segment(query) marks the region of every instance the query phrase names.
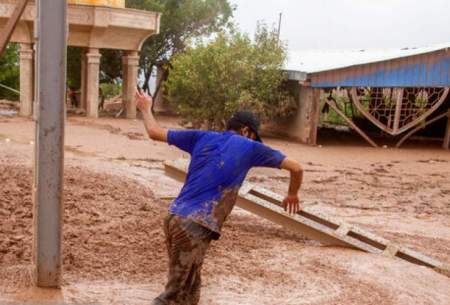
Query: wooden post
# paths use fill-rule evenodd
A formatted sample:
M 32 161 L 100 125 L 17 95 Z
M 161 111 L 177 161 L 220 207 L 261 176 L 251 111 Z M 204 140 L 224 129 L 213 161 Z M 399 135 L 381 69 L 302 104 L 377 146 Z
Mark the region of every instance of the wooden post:
M 447 113 L 447 125 L 444 137 L 443 146 L 444 149 L 448 150 L 450 145 L 450 108 Z
M 37 120 L 36 131 L 34 197 L 34 242 L 33 257 L 35 264 L 35 277 L 36 285 L 42 287 L 59 287 L 61 282 L 61 259 L 63 200 L 62 201 L 64 149 L 64 129 L 66 82 L 67 21 L 67 0 L 37 0 L 37 11 L 36 25 L 37 33 L 36 74 Z
M 16 26 L 20 19 L 20 18 L 24 11 L 27 4 L 28 0 L 19 0 L 16 5 L 15 9 L 12 14 L 7 23 L 2 33 L 0 33 L 0 56 L 2 55 L 13 33 Z

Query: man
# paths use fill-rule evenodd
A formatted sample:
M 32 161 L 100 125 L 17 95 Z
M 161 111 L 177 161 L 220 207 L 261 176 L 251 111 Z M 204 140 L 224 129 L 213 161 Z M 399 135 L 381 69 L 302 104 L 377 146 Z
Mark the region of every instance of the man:
M 288 194 L 283 203 L 286 210 L 295 214 L 299 209 L 299 201 L 298 192 L 302 181 L 303 171 L 298 162 L 285 157 L 282 153 L 263 144 L 259 135 L 259 122 L 251 112 L 238 112 L 228 121 L 227 131 L 221 132 L 190 130 L 167 130 L 158 125 L 151 112 L 152 98 L 142 92 L 136 92 L 137 106 L 142 113 L 145 127 L 150 138 L 154 140 L 167 142 L 190 154 L 191 160 L 185 184 L 177 198 L 170 205 L 169 214 L 165 220 L 164 227 L 169 258 L 169 273 L 165 291 L 153 301 L 152 305 L 198 305 L 200 295 L 201 277 L 200 273 L 205 254 L 210 242 L 219 238 L 222 225 L 234 206 L 239 189 L 248 171 L 253 167 L 262 166 L 290 170 L 291 176 Z

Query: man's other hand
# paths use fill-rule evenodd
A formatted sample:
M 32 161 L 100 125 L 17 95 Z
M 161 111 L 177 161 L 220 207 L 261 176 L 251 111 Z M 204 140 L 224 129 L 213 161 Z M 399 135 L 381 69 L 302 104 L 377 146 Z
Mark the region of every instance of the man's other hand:
M 153 101 L 152 97 L 147 94 L 147 93 L 136 91 L 135 95 L 136 103 L 137 106 L 140 111 L 144 113 L 149 113 L 153 103 Z
M 300 207 L 299 198 L 297 194 L 293 195 L 288 195 L 283 201 L 283 206 L 285 210 L 291 214 L 293 214 L 297 213 L 300 209 Z

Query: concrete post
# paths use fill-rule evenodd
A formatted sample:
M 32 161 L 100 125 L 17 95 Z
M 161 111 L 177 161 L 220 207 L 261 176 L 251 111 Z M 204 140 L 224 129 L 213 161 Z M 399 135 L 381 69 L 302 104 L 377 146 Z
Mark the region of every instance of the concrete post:
M 296 113 L 291 116 L 268 123 L 264 127 L 264 131 L 270 134 L 287 136 L 303 143 L 313 145 L 317 144 L 317 133 L 320 117 L 320 110 L 321 90 L 312 88 L 308 86 L 297 85 L 296 85 L 295 97 L 297 98 L 298 106 Z
M 61 283 L 62 246 L 63 198 L 64 128 L 66 83 L 67 20 L 67 0 L 37 0 L 36 35 L 37 46 L 35 76 L 37 105 L 36 110 L 36 133 L 34 187 L 33 191 L 34 205 L 34 240 L 33 257 L 35 264 L 35 278 L 37 286 L 44 287 L 59 287 Z
M 101 55 L 98 49 L 91 48 L 86 55 L 86 73 L 87 71 L 86 80 L 86 97 L 87 117 L 98 118 L 99 82 L 100 61 Z
M 317 137 L 318 129 L 320 121 L 320 106 L 322 95 L 322 90 L 320 89 L 315 88 L 314 90 L 313 88 L 313 98 L 311 108 L 309 126 L 310 124 L 310 136 L 308 144 L 315 145 L 317 144 Z
M 21 43 L 19 52 L 20 64 L 20 108 L 19 115 L 28 117 L 32 115 L 33 111 L 34 84 L 34 67 L 33 52 L 32 45 L 25 43 Z
M 300 141 L 306 144 L 315 144 L 315 140 L 313 137 L 314 133 L 313 129 L 314 125 L 312 121 L 314 116 L 314 107 L 313 105 L 315 101 L 314 97 L 314 90 L 310 87 L 301 87 L 299 97 L 299 104 L 297 121 L 298 129 L 298 137 Z
M 126 56 L 123 57 L 124 76 L 123 99 L 124 104 L 126 108 L 126 118 L 131 119 L 137 118 L 136 117 L 137 112 L 134 98 L 134 94 L 136 90 L 139 64 L 139 57 L 137 51 L 128 51 Z
M 83 51 L 81 54 L 81 60 L 80 58 L 81 66 L 81 75 L 80 94 L 80 108 L 86 111 L 87 109 L 87 61 L 86 52 Z
M 446 130 L 444 135 L 443 148 L 447 150 L 450 148 L 450 108 L 447 113 L 447 123 Z

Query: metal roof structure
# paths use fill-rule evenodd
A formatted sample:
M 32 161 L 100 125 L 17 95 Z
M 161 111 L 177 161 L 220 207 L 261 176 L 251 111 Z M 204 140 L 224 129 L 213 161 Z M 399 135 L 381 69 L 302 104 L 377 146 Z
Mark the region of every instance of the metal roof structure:
M 431 47 L 394 50 L 384 50 L 334 51 L 330 52 L 318 51 L 291 52 L 284 68 L 289 71 L 300 71 L 307 72 L 307 79 L 311 86 L 315 88 L 360 87 L 450 87 L 450 43 Z

